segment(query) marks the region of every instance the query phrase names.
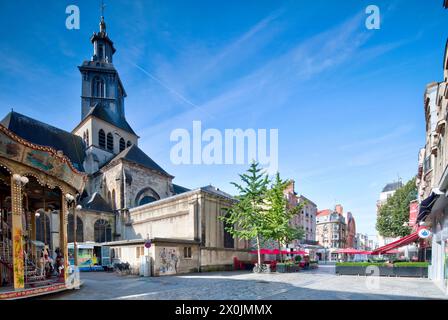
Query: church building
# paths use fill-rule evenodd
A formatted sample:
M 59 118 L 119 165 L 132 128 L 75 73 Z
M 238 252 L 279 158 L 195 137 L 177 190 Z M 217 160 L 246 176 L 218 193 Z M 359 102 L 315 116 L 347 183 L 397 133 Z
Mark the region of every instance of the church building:
M 107 32 L 105 20 L 101 17 L 99 31 L 94 33 L 90 40 L 93 46 L 93 53 L 90 59 L 85 61 L 78 68 L 81 74 L 81 121 L 70 133 L 14 111 L 6 115 L 0 124 L 5 129 L 24 140 L 36 145 L 52 148 L 69 159 L 73 168 L 86 176 L 85 186 L 76 196 L 76 203 L 80 205 L 75 215 L 68 215 L 68 242 L 86 243 L 93 242 L 111 248 L 113 262 L 129 262 L 134 271 L 138 272 L 142 256 L 150 257 L 152 268 L 151 272 L 154 276 L 208 270 L 223 270 L 231 267 L 235 256 L 240 260 L 248 260 L 248 242 L 232 238 L 219 218 L 235 199 L 211 185 L 191 190 L 173 183 L 174 176 L 167 172 L 139 148 L 139 137 L 126 120 L 125 111 L 126 91 L 113 62 L 116 49 Z M 56 215 L 52 216 L 48 208 L 49 225 L 45 232 L 51 234 L 59 223 Z M 40 235 L 42 241 L 51 242 L 51 237 Z M 58 244 L 48 243 L 53 250 Z

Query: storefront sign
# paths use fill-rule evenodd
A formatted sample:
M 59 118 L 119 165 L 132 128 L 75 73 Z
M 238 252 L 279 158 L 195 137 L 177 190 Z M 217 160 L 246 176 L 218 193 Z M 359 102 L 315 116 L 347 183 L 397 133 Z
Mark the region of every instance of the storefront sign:
M 431 232 L 427 229 L 422 229 L 418 232 L 418 236 L 423 239 L 424 239 L 428 238 L 431 234 Z

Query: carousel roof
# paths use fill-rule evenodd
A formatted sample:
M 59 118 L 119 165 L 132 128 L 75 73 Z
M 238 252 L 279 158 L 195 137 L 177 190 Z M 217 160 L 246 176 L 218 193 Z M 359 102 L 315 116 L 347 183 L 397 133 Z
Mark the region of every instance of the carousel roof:
M 57 151 L 62 151 L 70 160 L 75 168 L 79 171 L 84 171 L 83 167 L 83 163 L 85 155 L 85 146 L 82 138 L 71 133 L 34 119 L 13 111 L 11 111 L 0 123 L 10 131 L 24 139 L 34 144 L 53 148 Z

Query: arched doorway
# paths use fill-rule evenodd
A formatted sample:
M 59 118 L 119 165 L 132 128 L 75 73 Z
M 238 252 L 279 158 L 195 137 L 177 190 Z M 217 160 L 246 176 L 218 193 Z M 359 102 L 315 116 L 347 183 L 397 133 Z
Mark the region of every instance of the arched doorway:
M 99 219 L 95 222 L 94 227 L 94 236 L 95 242 L 99 243 L 112 241 L 112 229 L 110 224 L 108 220 L 103 219 Z

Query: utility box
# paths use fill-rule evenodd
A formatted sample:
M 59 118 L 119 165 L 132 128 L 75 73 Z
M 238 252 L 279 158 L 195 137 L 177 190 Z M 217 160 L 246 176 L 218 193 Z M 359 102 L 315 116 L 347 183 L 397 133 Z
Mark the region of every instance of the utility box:
M 140 276 L 146 277 L 150 277 L 151 275 L 151 257 L 149 256 L 141 256 L 140 259 Z

